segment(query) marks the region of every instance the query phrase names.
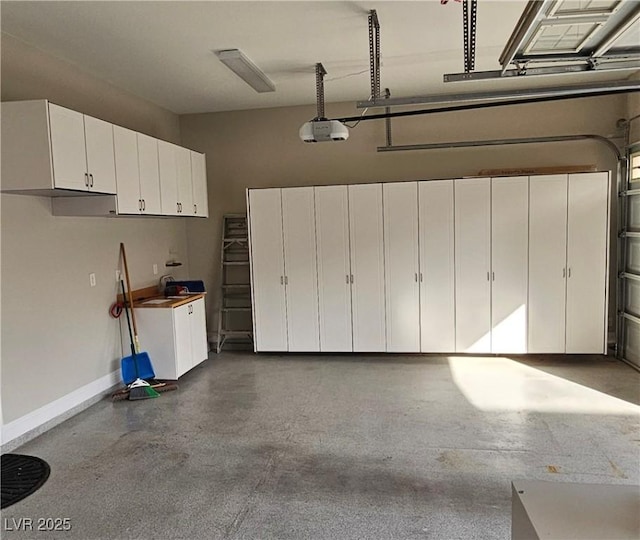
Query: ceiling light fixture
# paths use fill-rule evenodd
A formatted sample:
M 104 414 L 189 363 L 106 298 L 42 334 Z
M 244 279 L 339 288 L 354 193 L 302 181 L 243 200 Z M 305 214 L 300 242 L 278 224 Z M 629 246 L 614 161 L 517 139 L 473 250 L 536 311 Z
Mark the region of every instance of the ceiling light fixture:
M 221 62 L 242 79 L 255 90 L 260 93 L 271 92 L 275 91 L 275 85 L 255 64 L 238 49 L 228 49 L 226 50 L 214 51 Z

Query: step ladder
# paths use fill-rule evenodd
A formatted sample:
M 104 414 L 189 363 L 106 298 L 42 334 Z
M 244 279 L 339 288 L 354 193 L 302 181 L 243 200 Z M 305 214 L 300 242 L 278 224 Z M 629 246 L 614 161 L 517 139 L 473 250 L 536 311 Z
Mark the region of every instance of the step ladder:
M 220 353 L 225 344 L 246 345 L 252 345 L 253 341 L 251 296 L 247 218 L 246 214 L 229 214 L 223 216 L 220 268 L 221 284 L 220 307 L 218 316 L 217 353 Z

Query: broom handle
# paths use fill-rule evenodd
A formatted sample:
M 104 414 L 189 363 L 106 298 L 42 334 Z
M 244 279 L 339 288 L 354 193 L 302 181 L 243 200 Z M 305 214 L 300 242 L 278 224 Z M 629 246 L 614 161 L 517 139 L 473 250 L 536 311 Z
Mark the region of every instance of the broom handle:
M 123 298 L 124 308 L 126 315 L 129 335 L 130 337 L 130 345 L 132 356 L 135 356 L 136 353 L 134 343 L 130 318 L 128 308 L 128 303 L 126 299 L 126 295 L 124 286 L 124 282 L 121 278 L 120 282 Z
M 135 346 L 135 350 L 138 354 L 140 352 L 139 339 L 138 340 L 137 328 L 133 303 L 132 291 L 130 283 L 126 254 L 124 243 L 120 243 L 120 249 L 123 260 L 128 293 L 128 299 L 131 312 L 131 318 L 133 325 L 134 340 Z

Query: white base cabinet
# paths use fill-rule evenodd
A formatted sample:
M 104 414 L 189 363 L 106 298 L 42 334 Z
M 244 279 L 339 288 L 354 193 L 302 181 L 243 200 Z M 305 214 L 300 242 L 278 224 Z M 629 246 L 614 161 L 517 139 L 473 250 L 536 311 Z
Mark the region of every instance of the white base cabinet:
M 139 338 L 142 350 L 148 352 L 157 378 L 175 380 L 208 358 L 208 346 L 207 342 L 204 297 L 191 302 L 174 308 L 136 308 L 136 320 Z
M 296 188 L 248 189 L 255 351 L 397 352 L 501 354 L 548 353 L 603 354 L 606 350 L 610 183 L 608 172 L 561 175 L 504 177 Z

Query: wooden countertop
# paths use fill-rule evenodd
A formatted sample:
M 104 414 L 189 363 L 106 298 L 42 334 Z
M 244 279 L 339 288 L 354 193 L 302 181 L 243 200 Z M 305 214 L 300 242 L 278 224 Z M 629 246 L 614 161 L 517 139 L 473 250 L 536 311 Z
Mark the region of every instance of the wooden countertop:
M 134 302 L 134 308 L 175 308 L 205 297 L 204 293 L 197 293 L 199 294 L 194 294 L 175 296 L 163 297 L 165 296 L 159 296 L 152 298 L 141 299 Z
M 205 297 L 206 293 L 194 293 L 186 295 L 179 295 L 166 297 L 158 293 L 157 287 L 149 287 L 141 289 L 133 290 L 131 294 L 133 299 L 133 304 L 134 308 L 175 308 Z M 117 301 L 122 303 L 123 299 L 122 294 L 117 294 Z

